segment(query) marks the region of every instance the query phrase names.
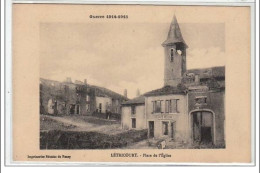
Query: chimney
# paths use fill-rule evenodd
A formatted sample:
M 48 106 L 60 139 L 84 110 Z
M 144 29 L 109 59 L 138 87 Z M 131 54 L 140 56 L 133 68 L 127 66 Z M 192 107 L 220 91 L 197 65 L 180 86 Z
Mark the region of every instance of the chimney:
M 141 96 L 140 95 L 140 91 L 141 90 L 137 89 L 136 94 L 137 97 Z
M 124 96 L 127 97 L 127 89 L 124 89 Z
M 71 77 L 67 77 L 66 80 L 67 83 L 72 83 Z
M 84 79 L 84 84 L 87 85 L 87 79 Z

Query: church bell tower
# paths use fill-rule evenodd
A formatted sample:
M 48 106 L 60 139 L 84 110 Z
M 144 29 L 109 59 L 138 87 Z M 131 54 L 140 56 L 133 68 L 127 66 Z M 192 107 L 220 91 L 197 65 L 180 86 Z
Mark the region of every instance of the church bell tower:
M 172 20 L 166 41 L 163 42 L 162 45 L 164 48 L 165 55 L 164 70 L 164 86 L 172 86 L 176 87 L 181 82 L 183 74 L 186 72 L 186 50 L 188 47 L 185 42 L 182 36 L 180 28 L 175 15 L 174 14 L 173 20 Z

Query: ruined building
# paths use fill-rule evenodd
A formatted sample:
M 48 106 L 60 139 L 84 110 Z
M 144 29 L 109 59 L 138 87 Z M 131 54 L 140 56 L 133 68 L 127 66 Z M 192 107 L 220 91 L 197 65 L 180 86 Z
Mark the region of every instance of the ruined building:
M 186 70 L 186 50 L 188 47 L 183 38 L 176 16 L 174 16 L 168 34 L 167 38 L 162 44 L 165 53 L 164 62 L 164 87 L 146 93 L 131 100 L 127 101 L 122 104 L 122 116 L 121 124 L 123 129 L 148 129 L 148 138 L 164 139 L 185 144 L 206 143 L 210 143 L 216 146 L 225 147 L 225 111 L 224 107 L 225 93 L 225 67 L 216 67 L 201 69 Z
M 87 84 L 87 79 L 83 82 L 79 81 L 72 82 L 70 78 L 63 82 L 61 82 L 40 78 L 40 114 L 59 115 L 93 115 L 93 113 L 97 113 L 104 114 L 110 112 L 116 114 L 120 114 L 121 110 L 121 102 L 129 100 L 123 96 L 105 88 Z

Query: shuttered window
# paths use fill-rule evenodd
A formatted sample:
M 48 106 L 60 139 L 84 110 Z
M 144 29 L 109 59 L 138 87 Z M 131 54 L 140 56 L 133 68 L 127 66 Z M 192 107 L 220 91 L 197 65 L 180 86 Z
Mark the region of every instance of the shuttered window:
M 179 99 L 173 99 L 169 100 L 166 100 L 165 105 L 165 112 L 168 113 L 179 113 L 178 107 Z
M 161 113 L 162 111 L 161 107 L 162 103 L 162 101 L 160 100 L 158 101 L 153 101 L 153 113 Z

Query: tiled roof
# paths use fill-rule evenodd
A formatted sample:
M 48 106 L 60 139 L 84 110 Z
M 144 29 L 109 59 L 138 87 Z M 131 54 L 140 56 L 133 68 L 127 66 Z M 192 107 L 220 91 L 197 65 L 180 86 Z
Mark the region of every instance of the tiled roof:
M 95 89 L 96 96 L 105 97 L 110 97 L 115 99 L 126 100 L 130 100 L 126 97 L 124 97 L 124 96 L 113 91 L 106 88 L 93 85 L 91 85 L 87 87 L 89 87 Z
M 145 98 L 142 94 L 141 96 L 137 97 L 122 103 L 122 105 L 126 105 L 137 104 L 144 104 L 145 102 Z
M 185 95 L 186 93 L 186 89 L 184 88 L 178 87 L 168 86 L 164 86 L 164 87 L 159 89 L 153 90 L 144 94 L 144 96 L 155 96 L 162 95 L 177 94 L 183 94 Z

